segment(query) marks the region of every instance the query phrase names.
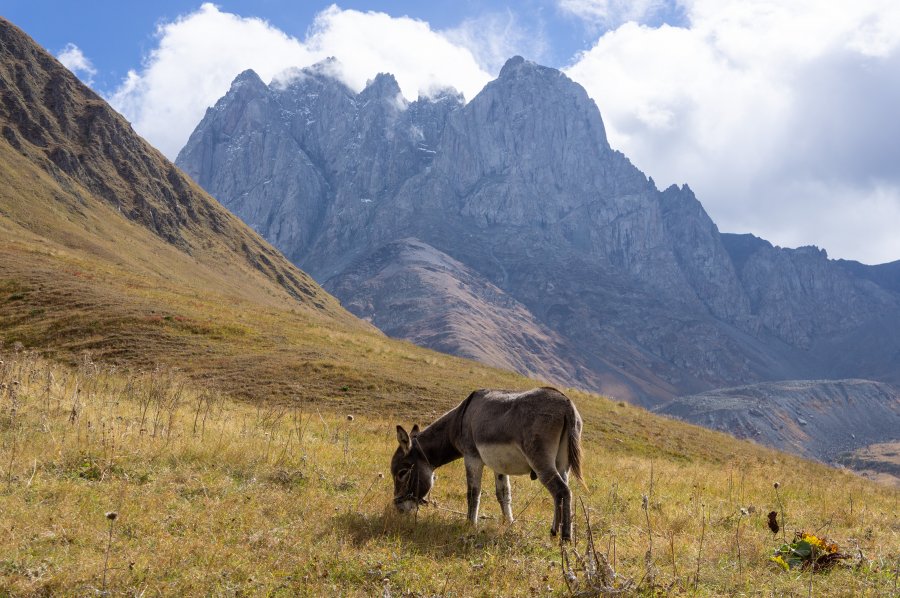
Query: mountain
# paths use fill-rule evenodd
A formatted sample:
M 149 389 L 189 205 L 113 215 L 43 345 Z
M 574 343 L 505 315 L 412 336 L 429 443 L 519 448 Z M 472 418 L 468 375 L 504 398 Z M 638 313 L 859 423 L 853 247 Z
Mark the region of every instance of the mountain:
M 801 351 L 815 363 L 820 364 L 822 373 L 833 379 L 856 377 L 885 381 L 897 385 L 900 381 L 900 315 L 898 307 L 900 272 L 895 263 L 878 266 L 852 266 L 853 262 L 830 260 L 824 250 L 814 247 L 787 249 L 776 247 L 752 235 L 725 235 L 721 237 L 730 255 L 754 313 L 763 327 L 780 340 Z
M 449 256 L 416 239 L 403 239 L 384 246 L 367 258 L 356 263 L 329 283 L 335 293 L 352 298 L 344 305 L 348 310 L 365 318 L 390 336 L 407 339 L 419 345 L 454 353 L 493 366 L 547 379 L 560 379 L 576 375 L 573 368 L 582 368 L 581 375 L 594 376 L 583 364 L 567 362 L 558 357 L 564 352 L 561 337 L 535 319 L 527 309 L 480 275 Z M 508 351 L 496 352 L 496 346 L 503 346 Z
M 267 85 L 250 70 L 237 77 L 228 93 L 210 108 L 175 161 L 195 180 L 339 298 L 348 309 L 393 334 L 446 351 L 540 375 L 553 382 L 595 390 L 648 405 L 713 388 L 784 379 L 867 377 L 899 384 L 900 295 L 895 288 L 829 259 L 816 249 L 783 250 L 760 240 L 722 235 L 687 185 L 661 190 L 608 143 L 599 109 L 582 88 L 558 71 L 516 57 L 468 104 L 453 90 L 407 103 L 392 75 L 379 74 L 358 94 L 339 81 L 337 60 L 283 73 Z M 495 306 L 512 306 L 523 334 L 509 334 L 509 312 Z M 432 258 L 441 264 L 442 283 L 422 268 Z M 471 322 L 458 316 L 483 297 Z
M 128 123 L 22 31 L 0 18 L 0 278 L 0 347 L 6 359 L 6 378 L 21 376 L 25 388 L 47 384 L 38 372 L 49 366 L 35 352 L 66 363 L 50 381 L 57 407 L 48 414 L 68 422 L 69 402 L 79 388 L 88 402 L 121 388 L 99 382 L 120 374 L 135 381 L 124 385 L 123 405 L 167 402 L 167 409 L 195 412 L 172 382 L 184 376 L 195 394 L 234 421 L 235 430 L 265 431 L 291 408 L 296 426 L 314 410 L 336 414 L 372 414 L 373 435 L 386 417 L 433 418 L 478 387 L 533 388 L 536 381 L 389 338 L 353 315 L 132 131 Z M 471 354 L 487 360 L 490 346 L 478 344 L 471 331 L 483 328 L 521 349 L 518 361 L 505 364 L 526 369 L 536 367 L 531 355 L 570 373 L 579 363 L 553 359 L 560 337 L 478 272 L 420 240 L 408 236 L 355 263 L 335 284 L 357 285 L 356 277 L 373 287 L 372 298 L 387 298 L 389 310 L 419 309 L 419 298 L 448 297 L 412 320 L 431 318 L 434 336 L 464 342 Z M 770 462 L 774 453 L 617 403 L 569 389 L 586 421 L 585 440 L 605 453 L 698 460 L 716 467 L 733 453 Z M 22 396 L 27 417 L 37 416 L 31 390 Z M 214 400 L 219 396 L 253 401 L 250 407 Z M 422 114 L 441 110 L 434 102 L 422 105 Z M 446 94 L 443 101 L 458 104 L 458 96 Z M 243 421 L 243 414 L 254 412 L 255 422 Z
M 159 376 L 158 371 L 179 370 L 206 391 L 259 402 L 327 405 L 332 409 L 423 414 L 423 397 L 446 407 L 481 385 L 530 388 L 534 381 L 389 339 L 342 308 L 335 299 L 136 134 L 120 115 L 13 24 L 0 18 L 0 310 L 0 346 L 12 355 L 20 350 L 35 351 L 78 366 L 77 374 L 88 392 L 92 360 Z
M 654 411 L 706 427 L 730 433 L 736 437 L 750 439 L 777 449 L 829 463 L 835 463 L 840 456 L 866 446 L 897 439 L 897 431 L 900 427 L 900 391 L 891 385 L 864 380 L 782 381 L 709 391 L 692 396 L 680 397 L 659 407 Z

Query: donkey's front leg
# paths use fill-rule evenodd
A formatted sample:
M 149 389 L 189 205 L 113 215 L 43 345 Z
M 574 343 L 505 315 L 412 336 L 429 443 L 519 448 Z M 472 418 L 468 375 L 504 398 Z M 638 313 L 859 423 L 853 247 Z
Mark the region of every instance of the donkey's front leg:
M 511 504 L 511 490 L 509 476 L 504 474 L 495 474 L 496 478 L 495 481 L 496 495 L 502 511 L 503 517 L 508 523 L 514 522 Z
M 463 457 L 466 471 L 467 489 L 468 521 L 477 526 L 481 489 L 481 484 L 484 466 L 483 462 L 478 456 L 468 457 Z

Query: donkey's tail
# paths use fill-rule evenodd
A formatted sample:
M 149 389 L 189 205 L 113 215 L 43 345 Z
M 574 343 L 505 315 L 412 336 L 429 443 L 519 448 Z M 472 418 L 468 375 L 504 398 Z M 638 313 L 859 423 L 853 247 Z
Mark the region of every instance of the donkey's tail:
M 581 484 L 582 486 L 586 488 L 581 468 L 582 453 L 581 440 L 581 436 L 582 420 L 577 410 L 570 399 L 570 408 L 566 414 L 565 420 L 568 445 L 568 450 L 569 464 L 571 471 Z

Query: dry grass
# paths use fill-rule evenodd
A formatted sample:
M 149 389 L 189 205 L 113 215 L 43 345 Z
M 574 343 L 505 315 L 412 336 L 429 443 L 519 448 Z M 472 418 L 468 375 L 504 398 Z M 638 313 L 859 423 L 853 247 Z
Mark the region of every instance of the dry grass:
M 0 374 L 0 595 L 90 595 L 105 587 L 111 595 L 498 595 L 565 594 L 570 590 L 560 568 L 560 550 L 547 533 L 552 506 L 547 493 L 525 477 L 513 479 L 514 511 L 520 520 L 511 527 L 501 524 L 491 491 L 483 492 L 485 523 L 476 531 L 463 524 L 464 476 L 459 462 L 440 470 L 434 498 L 440 508 L 426 507 L 415 518 L 401 519 L 385 509 L 391 492 L 386 466 L 395 444 L 392 422 L 356 412 L 354 420 L 309 405 L 251 406 L 187 384 L 181 376 L 165 370 L 137 374 L 111 371 L 83 359 L 76 368 L 56 366 L 29 353 L 6 351 Z M 619 414 L 615 421 L 643 420 L 652 430 L 662 419 L 594 397 L 578 397 L 586 421 L 588 490 L 576 488 L 578 552 L 584 555 L 586 537 L 581 502 L 588 508 L 596 547 L 623 579 L 631 579 L 643 594 L 742 595 L 806 595 L 811 580 L 814 594 L 887 596 L 895 590 L 898 547 L 897 491 L 862 479 L 687 426 L 669 431 L 682 444 L 685 429 L 718 450 L 689 459 L 662 456 L 668 449 L 624 447 L 599 427 L 604 413 Z M 766 559 L 777 543 L 765 525 L 767 511 L 777 508 L 772 481 L 779 480 L 788 529 L 821 530 L 858 558 L 828 574 L 784 573 Z M 652 432 L 637 442 L 654 443 Z M 116 511 L 115 525 L 105 515 Z M 575 570 L 576 584 L 586 574 Z M 652 557 L 644 561 L 651 540 Z

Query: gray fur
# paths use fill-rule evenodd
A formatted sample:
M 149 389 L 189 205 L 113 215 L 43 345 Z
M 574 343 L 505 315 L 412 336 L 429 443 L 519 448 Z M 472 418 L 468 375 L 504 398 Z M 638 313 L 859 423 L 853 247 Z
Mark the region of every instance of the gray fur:
M 554 498 L 555 508 L 551 534 L 555 536 L 561 526 L 563 540 L 571 539 L 571 492 L 568 486 L 569 470 L 581 481 L 581 443 L 582 420 L 571 399 L 553 388 L 540 388 L 522 392 L 491 390 L 476 390 L 460 404 L 420 432 L 416 426 L 409 435 L 397 425 L 399 446 L 392 459 L 391 470 L 395 486 L 395 504 L 400 511 L 412 510 L 424 502 L 433 482 L 433 469 L 460 458 L 464 458 L 467 482 L 468 520 L 477 524 L 483 470 L 485 465 L 494 470 L 496 495 L 505 520 L 512 521 L 511 494 L 508 475 L 529 475 L 540 480 Z

